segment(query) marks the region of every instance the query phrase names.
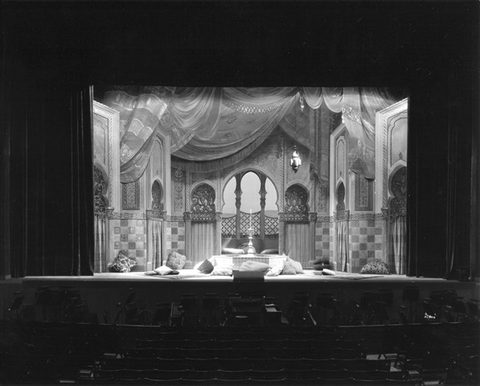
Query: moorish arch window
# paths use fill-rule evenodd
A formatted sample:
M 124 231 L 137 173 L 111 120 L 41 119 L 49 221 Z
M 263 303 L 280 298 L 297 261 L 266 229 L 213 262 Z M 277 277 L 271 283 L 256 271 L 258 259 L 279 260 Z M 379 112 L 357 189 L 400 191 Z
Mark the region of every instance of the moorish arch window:
M 192 220 L 211 220 L 214 215 L 216 211 L 215 206 L 215 201 L 216 197 L 214 188 L 207 184 L 201 184 L 194 189 L 191 200 L 192 202 L 191 206 Z
M 222 235 L 222 239 L 244 239 L 248 237 L 248 229 L 251 227 L 253 231 L 253 237 L 259 239 L 278 239 L 279 232 L 278 209 L 277 203 L 278 197 L 277 191 L 273 183 L 267 176 L 260 172 L 248 171 L 239 173 L 230 179 L 225 187 L 223 196 Z
M 291 186 L 286 190 L 285 195 L 285 213 L 288 215 L 287 218 L 293 216 L 297 219 L 308 220 L 308 214 L 309 210 L 308 205 L 308 191 L 303 187 L 297 184 Z
M 157 210 L 163 210 L 163 190 L 161 185 L 159 181 L 155 180 L 152 185 L 151 191 L 152 201 L 152 209 Z

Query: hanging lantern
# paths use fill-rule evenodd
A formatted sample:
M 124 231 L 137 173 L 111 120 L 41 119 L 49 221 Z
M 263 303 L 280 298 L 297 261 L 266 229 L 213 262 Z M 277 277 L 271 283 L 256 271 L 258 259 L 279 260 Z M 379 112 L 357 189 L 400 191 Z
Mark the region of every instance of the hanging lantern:
M 301 165 L 302 162 L 300 157 L 297 151 L 297 148 L 295 144 L 294 147 L 294 148 L 290 162 L 291 167 L 294 172 L 296 173 Z

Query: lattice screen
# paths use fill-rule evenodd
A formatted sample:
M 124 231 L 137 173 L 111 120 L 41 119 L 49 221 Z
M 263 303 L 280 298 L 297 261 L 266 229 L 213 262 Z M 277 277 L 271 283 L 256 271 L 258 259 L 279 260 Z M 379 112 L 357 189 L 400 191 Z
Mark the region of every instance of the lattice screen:
M 222 238 L 236 238 L 236 217 L 234 214 L 234 216 L 222 218 Z
M 253 237 L 257 239 L 260 235 L 260 212 L 252 213 L 241 212 L 240 216 L 240 238 L 248 238 L 248 230 L 251 224 L 253 231 Z M 222 238 L 236 238 L 236 216 L 222 218 Z M 265 238 L 278 238 L 279 230 L 279 224 L 278 217 L 273 217 L 265 216 Z
M 278 238 L 279 236 L 279 222 L 278 217 L 271 217 L 265 216 L 265 238 Z

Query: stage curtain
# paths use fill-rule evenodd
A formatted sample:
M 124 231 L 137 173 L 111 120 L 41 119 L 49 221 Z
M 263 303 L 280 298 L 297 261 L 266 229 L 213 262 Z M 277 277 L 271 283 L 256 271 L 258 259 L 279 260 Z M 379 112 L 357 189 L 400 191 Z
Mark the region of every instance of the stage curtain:
M 21 88 L 10 93 L 11 109 L 9 113 L 12 137 L 12 171 L 11 187 L 16 199 L 12 201 L 11 222 L 11 239 L 12 243 L 11 270 L 12 277 L 53 275 L 51 276 L 94 275 L 94 212 L 91 117 L 92 92 L 90 87 L 49 85 L 43 86 L 29 84 L 28 90 Z
M 106 236 L 107 232 L 106 221 L 104 217 L 95 213 L 94 217 L 95 241 L 95 259 L 94 257 L 95 265 L 95 272 L 107 272 L 107 251 Z
M 194 262 L 198 262 L 204 259 L 209 258 L 214 255 L 215 239 L 215 231 L 216 223 L 212 222 L 192 222 L 191 227 L 191 235 L 192 251 L 194 251 L 194 255 L 188 257 Z
M 151 249 L 150 257 L 152 264 L 152 269 L 159 267 L 163 264 L 162 247 L 162 221 L 160 220 L 148 219 L 149 235 L 149 245 Z
M 311 246 L 309 223 L 286 223 L 285 228 L 285 251 L 288 256 L 294 260 L 301 262 L 302 266 L 305 267 L 308 265 L 309 261 L 314 260 L 313 256 L 311 254 Z
M 337 264 L 337 271 L 343 271 L 347 272 L 348 268 L 348 240 L 347 235 L 348 225 L 346 221 L 337 222 L 336 227 L 336 241 L 337 247 L 336 245 L 337 254 L 336 258 Z
M 390 243 L 393 254 L 394 271 L 390 273 L 402 274 L 406 274 L 406 220 L 405 216 L 397 216 L 391 223 L 391 230 Z

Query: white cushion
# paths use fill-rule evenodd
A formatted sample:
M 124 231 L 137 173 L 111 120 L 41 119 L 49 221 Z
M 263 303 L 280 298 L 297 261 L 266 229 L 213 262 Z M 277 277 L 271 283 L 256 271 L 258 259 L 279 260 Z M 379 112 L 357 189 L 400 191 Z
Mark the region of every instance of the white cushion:
M 233 273 L 233 263 L 231 268 L 227 266 L 215 266 L 213 271 L 211 273 L 212 276 L 231 276 Z
M 167 275 L 171 273 L 174 270 L 170 268 L 164 265 L 154 269 L 155 272 L 160 275 Z

